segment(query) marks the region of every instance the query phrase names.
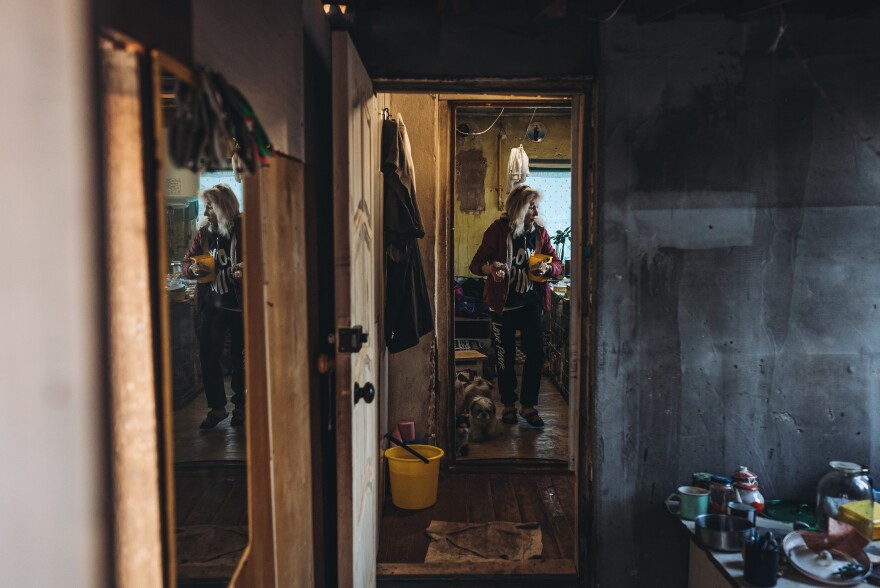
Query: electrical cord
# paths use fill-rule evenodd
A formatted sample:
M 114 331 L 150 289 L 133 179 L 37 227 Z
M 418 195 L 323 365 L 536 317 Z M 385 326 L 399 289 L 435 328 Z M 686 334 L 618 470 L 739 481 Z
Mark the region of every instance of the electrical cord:
M 456 132 L 464 136 L 473 136 L 480 135 L 484 134 L 493 128 L 500 118 L 504 111 L 504 108 L 502 108 L 498 116 L 488 128 L 483 131 L 479 132 L 470 132 L 466 133 L 461 131 L 456 127 Z

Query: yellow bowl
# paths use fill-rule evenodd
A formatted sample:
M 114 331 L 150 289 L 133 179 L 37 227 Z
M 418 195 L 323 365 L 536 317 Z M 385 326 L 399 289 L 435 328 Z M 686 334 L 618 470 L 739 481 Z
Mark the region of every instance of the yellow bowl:
M 210 272 L 202 276 L 196 278 L 199 283 L 209 283 L 214 281 L 216 277 L 215 261 L 212 255 L 208 254 L 199 254 L 191 257 L 192 261 L 197 262 L 202 265 L 208 266 L 210 268 Z
M 530 256 L 528 264 L 529 270 L 534 266 L 544 262 L 552 263 L 552 256 L 547 254 L 538 253 L 534 253 Z M 530 270 L 527 273 L 529 279 L 535 282 L 547 282 L 548 277 L 541 275 L 533 275 Z

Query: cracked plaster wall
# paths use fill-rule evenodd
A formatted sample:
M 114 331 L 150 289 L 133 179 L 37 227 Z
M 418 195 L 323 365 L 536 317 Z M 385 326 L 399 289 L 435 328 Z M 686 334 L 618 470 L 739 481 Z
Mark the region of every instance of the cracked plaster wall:
M 792 19 L 776 54 L 768 54 L 778 22 L 739 24 L 717 17 L 680 15 L 672 20 L 641 26 L 622 16 L 603 27 L 600 75 L 600 150 L 598 324 L 596 371 L 596 473 L 597 577 L 600 586 L 685 586 L 688 542 L 663 508 L 662 500 L 696 471 L 729 472 L 740 464 L 752 467 L 768 496 L 814 500 L 815 486 L 832 458 L 868 464 L 880 477 L 880 419 L 877 398 L 880 361 L 880 248 L 880 159 L 853 132 L 876 136 L 880 130 L 880 40 L 873 20 Z M 823 87 L 839 112 L 814 89 L 813 79 Z

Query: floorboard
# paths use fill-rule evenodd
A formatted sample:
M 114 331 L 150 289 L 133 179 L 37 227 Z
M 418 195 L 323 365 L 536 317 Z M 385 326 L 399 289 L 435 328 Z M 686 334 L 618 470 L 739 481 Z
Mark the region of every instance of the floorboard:
M 455 461 L 462 462 L 478 459 L 531 459 L 568 460 L 569 430 L 568 405 L 551 379 L 542 376 L 540 388 L 538 410 L 545 423 L 544 428 L 532 428 L 520 417 L 516 425 L 509 425 L 500 422 L 501 404 L 496 387 L 492 395 L 498 409 L 498 433 L 492 440 L 472 441 L 469 445 L 469 454 L 465 456 L 458 456 Z
M 212 461 L 243 461 L 247 460 L 245 426 L 235 427 L 230 426 L 231 417 L 228 417 L 211 430 L 201 430 L 199 426 L 207 412 L 204 396 L 199 396 L 185 406 L 175 410 L 173 415 L 174 429 L 174 463 L 182 463 Z M 225 378 L 227 397 L 231 399 L 230 377 Z M 230 403 L 226 408 L 230 413 L 233 407 Z
M 437 502 L 433 507 L 417 511 L 408 511 L 395 507 L 390 499 L 386 500 L 380 528 L 379 564 L 390 564 L 380 568 L 396 575 L 407 569 L 397 567 L 392 564 L 423 564 L 429 541 L 424 532 L 432 520 L 460 522 L 487 522 L 491 521 L 536 522 L 541 525 L 544 547 L 541 560 L 535 561 L 558 562 L 572 559 L 575 551 L 573 522 L 575 515 L 573 475 L 478 473 L 444 473 L 440 477 Z M 435 568 L 421 566 L 409 570 L 413 573 Z M 548 570 L 547 565 L 536 565 L 533 570 Z

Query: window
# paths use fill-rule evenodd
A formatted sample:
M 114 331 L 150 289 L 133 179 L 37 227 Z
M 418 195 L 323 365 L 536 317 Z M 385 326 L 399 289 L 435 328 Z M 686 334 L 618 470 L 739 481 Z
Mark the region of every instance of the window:
M 552 241 L 558 231 L 564 230 L 571 226 L 571 174 L 570 167 L 542 167 L 540 163 L 536 164 L 530 163 L 530 174 L 526 180 L 528 185 L 540 191 L 543 197 L 540 203 L 540 215 Z M 566 239 L 563 247 L 554 246 L 563 261 L 571 258 L 571 246 L 570 239 Z

